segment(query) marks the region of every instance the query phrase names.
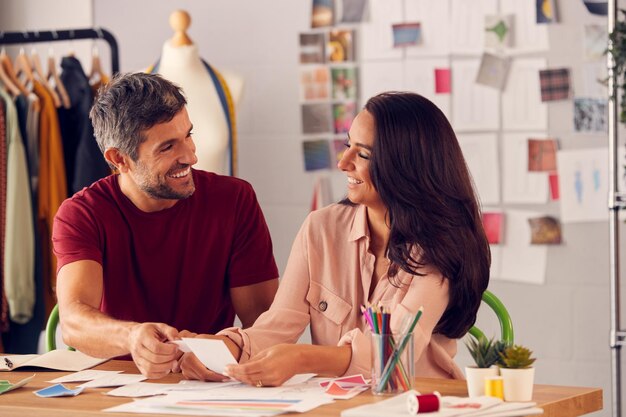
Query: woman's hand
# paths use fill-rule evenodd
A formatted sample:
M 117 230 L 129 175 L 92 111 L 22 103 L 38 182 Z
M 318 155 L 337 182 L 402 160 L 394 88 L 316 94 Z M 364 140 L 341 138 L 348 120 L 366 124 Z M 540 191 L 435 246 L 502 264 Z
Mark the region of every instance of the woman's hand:
M 239 365 L 227 365 L 226 372 L 229 376 L 242 382 L 255 386 L 280 386 L 286 381 L 294 375 L 300 372 L 302 367 L 302 345 L 288 344 L 279 344 L 266 349 L 262 351 L 247 362 Z

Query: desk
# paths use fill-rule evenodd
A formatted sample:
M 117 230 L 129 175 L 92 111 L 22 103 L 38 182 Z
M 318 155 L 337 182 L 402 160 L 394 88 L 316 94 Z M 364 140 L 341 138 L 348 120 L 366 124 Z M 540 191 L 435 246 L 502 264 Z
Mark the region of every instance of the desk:
M 67 372 L 58 372 L 38 371 L 36 376 L 27 386 L 0 396 L 0 417 L 19 417 L 44 416 L 48 417 L 97 416 L 135 416 L 139 414 L 104 413 L 100 410 L 131 401 L 131 399 L 107 396 L 102 394 L 111 389 L 89 389 L 76 397 L 52 398 L 38 398 L 32 392 L 50 385 L 47 381 L 67 374 Z M 533 399 L 544 409 L 546 417 L 574 417 L 603 409 L 602 390 L 598 388 L 588 388 L 542 385 L 535 385 Z M 342 410 L 372 402 L 380 401 L 387 398 L 374 396 L 369 391 L 349 400 L 337 400 L 332 404 L 325 405 L 303 415 L 306 416 L 339 416 Z M 418 391 L 427 392 L 437 390 L 443 395 L 467 396 L 465 381 L 418 378 L 415 387 Z M 128 373 L 139 373 L 133 363 L 126 361 L 110 361 L 93 368 L 105 370 L 122 370 Z M 35 372 L 0 372 L 0 379 L 7 379 L 12 382 L 17 382 Z M 171 374 L 164 378 L 153 382 L 176 383 L 181 379 L 181 374 Z M 66 384 L 72 387 L 78 384 Z

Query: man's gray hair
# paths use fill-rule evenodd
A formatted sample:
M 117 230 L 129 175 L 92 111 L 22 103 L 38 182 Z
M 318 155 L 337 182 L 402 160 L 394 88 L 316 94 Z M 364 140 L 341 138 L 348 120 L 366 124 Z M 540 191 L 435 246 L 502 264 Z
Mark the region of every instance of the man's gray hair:
M 90 118 L 92 122 L 97 143 L 103 154 L 107 148 L 116 148 L 121 152 L 127 155 L 135 162 L 138 158 L 138 148 L 146 139 L 144 132 L 157 124 L 171 121 L 182 109 L 186 103 L 181 88 L 157 74 L 138 73 L 117 74 L 108 84 L 101 88 L 90 112 Z

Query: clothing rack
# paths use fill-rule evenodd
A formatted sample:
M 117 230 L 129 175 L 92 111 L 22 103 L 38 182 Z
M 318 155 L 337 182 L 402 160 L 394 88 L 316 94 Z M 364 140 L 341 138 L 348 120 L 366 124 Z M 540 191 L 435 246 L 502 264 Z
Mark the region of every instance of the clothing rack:
M 109 31 L 103 28 L 86 28 L 84 29 L 77 29 L 42 31 L 8 32 L 0 32 L 0 45 L 13 44 L 35 43 L 89 39 L 101 39 L 105 41 L 109 44 L 111 52 L 111 59 L 112 75 L 119 72 L 119 52 L 117 42 L 113 34 Z

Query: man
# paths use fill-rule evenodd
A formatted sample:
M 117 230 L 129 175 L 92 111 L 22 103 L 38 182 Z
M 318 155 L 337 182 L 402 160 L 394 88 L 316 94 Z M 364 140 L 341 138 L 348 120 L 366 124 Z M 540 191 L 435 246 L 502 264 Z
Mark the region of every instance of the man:
M 191 169 L 197 161 L 191 123 L 179 88 L 157 75 L 137 73 L 117 77 L 98 95 L 90 114 L 97 142 L 107 161 L 118 173 L 99 180 L 64 202 L 56 215 L 53 232 L 53 243 L 58 262 L 57 293 L 63 338 L 66 343 L 89 355 L 100 357 L 131 355 L 140 371 L 151 379 L 163 376 L 177 366 L 177 346 L 166 342 L 179 337 L 179 330 L 201 333 L 214 333 L 233 324 L 235 312 L 245 327 L 250 326 L 260 314 L 270 306 L 278 285 L 278 272 L 273 256 L 270 235 L 252 187 L 244 180 Z

